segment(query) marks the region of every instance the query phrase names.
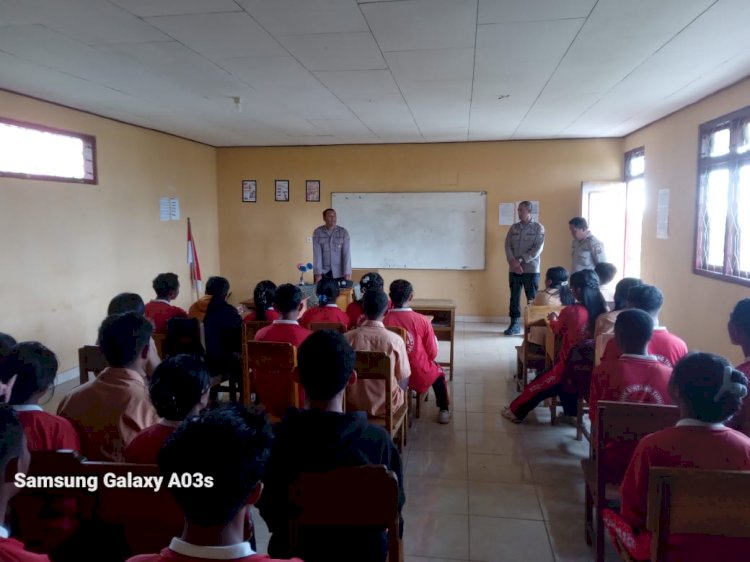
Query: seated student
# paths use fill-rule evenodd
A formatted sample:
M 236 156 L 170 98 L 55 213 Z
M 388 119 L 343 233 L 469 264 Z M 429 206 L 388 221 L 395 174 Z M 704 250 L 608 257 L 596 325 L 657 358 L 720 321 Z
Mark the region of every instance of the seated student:
M 168 320 L 175 317 L 180 318 L 187 318 L 187 313 L 181 308 L 173 305 L 169 302 L 176 299 L 179 294 L 179 290 L 180 286 L 178 276 L 173 273 L 161 273 L 153 280 L 152 285 L 157 297 L 145 305 L 145 316 L 153 322 L 156 333 L 166 333 Z
M 240 379 L 242 369 L 241 360 L 242 319 L 237 309 L 226 301 L 230 287 L 228 280 L 222 277 L 215 276 L 208 279 L 206 286 L 206 294 L 212 297 L 209 303 L 203 320 L 206 352 L 206 361 L 209 370 L 214 377 L 231 378 L 236 381 Z
M 728 330 L 731 343 L 735 345 L 739 345 L 745 358 L 736 368 L 750 378 L 750 298 L 746 298 L 739 301 L 734 308 L 730 316 L 728 324 Z M 747 435 L 750 435 L 750 400 L 745 400 L 743 404 L 742 410 L 728 425 L 742 432 Z
M 256 321 L 273 321 L 279 318 L 279 314 L 273 307 L 277 287 L 271 280 L 265 280 L 258 283 L 255 287 L 253 297 L 256 308 L 248 313 L 244 318 L 244 322 Z
M 611 310 L 614 304 L 614 291 L 610 284 L 617 274 L 617 268 L 611 263 L 602 262 L 595 265 L 594 270 L 599 277 L 600 289 L 609 309 Z
M 10 501 L 21 489 L 15 486 L 14 481 L 15 474 L 28 473 L 30 462 L 30 456 L 27 446 L 22 425 L 13 409 L 9 405 L 0 404 L 0 559 L 4 562 L 49 562 L 48 556 L 27 551 L 20 541 L 10 538 L 9 528 L 5 521 L 9 519 L 8 510 Z
M 157 423 L 141 431 L 130 443 L 124 453 L 126 462 L 145 464 L 156 464 L 158 452 L 177 427 L 187 418 L 198 414 L 207 407 L 210 388 L 210 377 L 204 362 L 200 359 L 189 355 L 177 355 L 162 362 L 151 377 L 149 390 L 151 401 L 160 417 Z
M 340 309 L 336 304 L 336 300 L 340 292 L 338 285 L 332 278 L 322 278 L 318 283 L 316 289 L 316 294 L 318 297 L 318 306 L 310 308 L 303 314 L 299 321 L 302 326 L 309 329 L 312 323 L 340 323 L 347 327 L 349 323 L 349 318 L 345 312 Z
M 240 405 L 229 404 L 187 420 L 176 430 L 158 454 L 158 465 L 166 483 L 173 475 L 200 474 L 206 484 L 211 478 L 211 486 L 169 487 L 170 491 L 185 515 L 184 529 L 180 537 L 174 537 L 169 545 L 157 554 L 143 554 L 129 558 L 127 562 L 193 562 L 223 560 L 239 562 L 273 562 L 268 556 L 256 554 L 249 543 L 244 540 L 244 526 L 250 506 L 257 502 L 263 488 L 261 483 L 265 470 L 272 438 L 271 430 L 263 417 L 249 412 Z
M 605 360 L 593 370 L 591 384 L 591 390 L 589 400 L 592 428 L 596 428 L 597 405 L 600 400 L 656 404 L 672 404 L 668 392 L 668 383 L 673 370 L 659 361 L 656 357 L 647 354 L 647 347 L 653 333 L 653 321 L 650 315 L 640 310 L 632 309 L 622 311 L 615 323 L 615 338 L 623 352 L 617 360 Z
M 688 348 L 684 341 L 677 336 L 672 334 L 664 327 L 659 326 L 658 316 L 663 303 L 663 295 L 659 289 L 651 285 L 642 284 L 631 288 L 628 292 L 628 307 L 643 310 L 652 316 L 654 323 L 654 332 L 648 347 L 648 353 L 657 357 L 661 362 L 670 367 L 674 367 L 678 360 L 688 353 Z M 615 339 L 611 339 L 607 344 L 601 360 L 616 359 L 622 353 Z
M 297 347 L 313 332 L 299 325 L 298 317 L 303 307 L 303 295 L 299 287 L 291 284 L 283 284 L 277 288 L 274 303 L 280 317 L 269 326 L 263 328 L 257 332 L 254 339 L 258 341 L 283 342 L 291 343 Z
M 344 339 L 357 351 L 369 351 L 382 352 L 390 356 L 392 375 L 392 408 L 395 413 L 405 402 L 405 394 L 411 373 L 407 350 L 403 338 L 385 328 L 383 320 L 388 307 L 388 297 L 380 290 L 367 289 L 362 299 L 366 320 L 357 328 L 346 333 Z M 374 417 L 383 417 L 385 413 L 385 401 L 388 397 L 384 395 L 382 382 L 373 380 L 361 380 L 347 391 L 347 410 L 357 411 L 362 410 Z
M 604 511 L 605 524 L 610 534 L 618 537 L 631 556 L 638 560 L 650 560 L 650 534 L 645 530 L 649 491 L 649 471 L 651 467 L 677 467 L 713 470 L 750 470 L 750 438 L 725 426 L 725 422 L 738 412 L 747 393 L 747 377 L 733 368 L 725 358 L 709 353 L 691 353 L 679 361 L 675 367 L 669 385 L 670 392 L 680 409 L 682 419 L 674 427 L 658 431 L 645 437 L 638 443 L 621 485 L 622 504 L 620 515 L 608 510 Z M 750 550 L 750 539 L 681 534 L 669 536 L 669 554 L 666 562 L 746 561 Z
M 628 294 L 631 288 L 643 284 L 641 280 L 636 278 L 623 278 L 617 284 L 615 288 L 614 299 L 614 308 L 608 312 L 601 314 L 597 319 L 595 330 L 595 338 L 603 334 L 610 334 L 614 333 L 614 327 L 616 319 L 620 312 L 628 308 Z
M 409 388 L 421 393 L 426 392 L 431 386 L 435 394 L 437 405 L 439 409 L 438 422 L 442 424 L 450 423 L 450 401 L 444 371 L 435 361 L 438 351 L 437 339 L 430 321 L 427 317 L 412 310 L 408 305 L 413 297 L 413 288 L 410 282 L 400 279 L 390 283 L 390 297 L 393 307 L 383 321 L 385 326 L 398 326 L 407 330 L 406 346 L 411 372 L 409 383 Z
M 0 385 L 6 385 L 5 402 L 12 406 L 16 411 L 25 431 L 29 451 L 43 451 L 67 449 L 81 451 L 81 446 L 79 437 L 70 421 L 58 416 L 45 412 L 39 404 L 40 399 L 47 394 L 54 383 L 59 363 L 53 352 L 38 342 L 21 342 L 14 347 L 8 357 L 0 363 Z
M 573 274 L 570 279 L 571 289 L 577 301 L 574 305 L 568 306 L 561 311 L 559 316 L 554 312 L 549 315 L 550 327 L 555 334 L 562 337 L 561 351 L 553 367 L 528 384 L 520 395 L 501 411 L 502 416 L 516 423 L 521 423 L 529 413 L 546 398 L 560 395 L 565 416 L 575 416 L 577 409 L 576 397 L 563 392 L 562 380 L 569 354 L 574 347 L 593 336 L 594 325 L 597 317 L 607 309 L 599 289 L 598 277 L 594 271 L 584 269 Z
M 359 284 L 361 295 L 359 300 L 354 300 L 347 306 L 346 313 L 349 320 L 347 328 L 352 329 L 357 327 L 366 320 L 362 302 L 364 295 L 369 290 L 384 291 L 384 281 L 381 275 L 375 272 L 370 272 L 362 276 Z
M 399 482 L 400 506 L 404 503 L 403 478 L 401 458 L 391 438 L 383 428 L 368 423 L 365 412 L 343 412 L 343 392 L 356 383 L 355 353 L 342 335 L 333 331 L 322 330 L 312 334 L 299 348 L 298 375 L 307 397 L 305 410 L 289 410 L 283 421 L 278 425 L 264 482 L 264 492 L 257 505 L 272 534 L 269 545 L 269 553 L 274 556 L 298 555 L 308 562 L 322 560 L 328 562 L 346 561 L 381 562 L 385 559 L 387 540 L 381 529 L 363 530 L 330 528 L 300 529 L 298 552 L 287 552 L 289 519 L 288 486 L 295 481 L 300 472 L 321 472 L 340 467 L 367 465 L 383 465 L 396 473 Z
M 134 312 L 140 315 L 145 315 L 145 306 L 143 300 L 138 294 L 132 293 L 120 293 L 113 298 L 108 305 L 107 316 L 110 316 L 127 312 Z M 156 345 L 152 336 L 149 342 L 148 356 L 144 366 L 143 373 L 146 377 L 150 376 L 161 361 Z
M 140 431 L 158 422 L 159 418 L 149 399 L 147 387 L 142 372 L 148 353 L 148 344 L 153 328 L 152 324 L 143 316 L 133 312 L 109 316 L 103 322 L 99 331 L 100 347 L 109 366 L 96 378 L 74 389 L 61 401 L 57 413 L 72 422 L 80 437 L 84 456 L 91 460 L 122 462 L 125 448 Z
M 552 267 L 547 269 L 545 277 L 545 288 L 537 292 L 535 297 L 531 304 L 533 306 L 552 306 L 571 305 L 575 303 L 575 299 L 568 285 L 569 275 L 565 267 Z
M 190 306 L 187 313 L 189 318 L 197 318 L 201 322 L 203 322 L 208 305 L 211 300 L 211 295 L 205 295 L 201 297 Z

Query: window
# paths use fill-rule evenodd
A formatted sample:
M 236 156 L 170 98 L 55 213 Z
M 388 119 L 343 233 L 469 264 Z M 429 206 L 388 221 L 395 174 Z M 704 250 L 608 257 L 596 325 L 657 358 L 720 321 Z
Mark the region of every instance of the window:
M 625 154 L 626 211 L 625 232 L 625 259 L 623 277 L 640 277 L 642 230 L 643 216 L 645 208 L 645 195 L 646 191 L 645 176 L 645 148 L 641 147 L 630 151 Z
M 699 274 L 734 282 L 750 285 L 750 107 L 701 125 L 700 130 L 700 146 L 698 178 L 698 198 L 696 218 L 696 246 L 694 271 Z
M 52 129 L 41 126 L 0 118 L 0 176 L 94 184 L 97 184 L 95 158 L 95 137 L 87 135 Z

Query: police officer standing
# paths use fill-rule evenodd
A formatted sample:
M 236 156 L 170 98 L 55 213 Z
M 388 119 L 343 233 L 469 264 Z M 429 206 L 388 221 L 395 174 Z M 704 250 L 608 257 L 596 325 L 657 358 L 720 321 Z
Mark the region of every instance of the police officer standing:
M 351 272 L 350 239 L 348 231 L 336 224 L 337 217 L 334 209 L 329 208 L 322 212 L 325 224 L 315 229 L 313 233 L 313 266 L 314 282 L 316 283 L 323 277 L 331 277 L 337 280 L 351 280 Z
M 520 320 L 521 312 L 519 302 L 522 287 L 528 301 L 533 300 L 538 289 L 540 270 L 540 257 L 544 244 L 545 230 L 543 224 L 531 220 L 532 206 L 529 201 L 522 201 L 519 205 L 517 210 L 520 221 L 511 226 L 506 236 L 505 243 L 506 256 L 509 266 L 510 306 L 509 314 L 511 322 L 509 327 L 503 333 L 507 335 L 520 335 L 522 331 Z
M 571 248 L 572 258 L 572 273 L 586 269 L 594 270 L 597 264 L 607 262 L 605 254 L 604 245 L 589 231 L 586 219 L 582 217 L 574 217 L 569 222 L 569 229 L 573 239 Z

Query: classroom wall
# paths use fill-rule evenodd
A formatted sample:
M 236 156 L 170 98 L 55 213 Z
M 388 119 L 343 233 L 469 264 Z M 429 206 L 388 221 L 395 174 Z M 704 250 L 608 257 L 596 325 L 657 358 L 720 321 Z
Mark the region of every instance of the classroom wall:
M 507 317 L 509 292 L 507 280 L 508 271 L 503 246 L 508 226 L 498 226 L 498 204 L 536 198 L 540 201 L 541 219 L 547 230 L 547 240 L 541 267 L 570 264 L 570 236 L 566 221 L 580 213 L 580 185 L 583 180 L 621 180 L 623 155 L 621 139 L 599 139 L 428 144 L 258 148 L 217 148 L 219 225 L 222 273 L 230 279 L 235 301 L 251 296 L 255 282 L 267 278 L 278 282 L 299 282 L 298 262 L 312 260 L 312 246 L 305 241 L 322 222 L 322 211 L 331 205 L 331 192 L 462 191 L 487 191 L 486 266 L 485 271 L 380 270 L 387 283 L 402 276 L 414 283 L 416 296 L 426 298 L 455 298 L 459 316 Z M 244 178 L 258 180 L 258 203 L 241 202 L 241 182 Z M 321 179 L 321 203 L 307 203 L 304 199 L 304 182 L 308 179 Z M 274 179 L 290 179 L 290 202 L 274 202 Z M 356 252 L 357 240 L 352 240 L 352 252 Z M 312 281 L 312 273 L 306 273 L 306 280 Z
M 0 178 L 0 238 L 3 242 L 2 273 L 0 277 L 0 328 L 20 340 L 38 339 L 57 353 L 63 371 L 78 365 L 77 348 L 94 340 L 111 296 L 124 291 L 138 292 L 145 300 L 152 298 L 151 280 L 158 272 L 173 271 L 179 275 L 184 289 L 175 303 L 186 308 L 191 301 L 186 253 L 186 218 L 190 216 L 204 275 L 219 272 L 215 148 L 5 92 L 0 90 L 0 116 L 97 136 L 98 185 Z M 159 220 L 159 197 L 179 197 L 182 221 L 163 222 Z
M 660 321 L 686 340 L 690 348 L 720 353 L 737 362 L 742 358 L 741 350 L 729 343 L 726 328 L 729 313 L 739 299 L 750 297 L 750 287 L 698 276 L 692 272 L 694 244 L 695 212 L 697 192 L 698 136 L 700 124 L 738 109 L 750 105 L 750 79 L 736 84 L 624 138 L 625 151 L 645 145 L 646 164 L 647 204 L 644 219 L 642 254 L 642 278 L 662 288 L 665 294 L 665 308 Z M 669 238 L 663 241 L 656 238 L 656 203 L 658 189 L 670 189 Z

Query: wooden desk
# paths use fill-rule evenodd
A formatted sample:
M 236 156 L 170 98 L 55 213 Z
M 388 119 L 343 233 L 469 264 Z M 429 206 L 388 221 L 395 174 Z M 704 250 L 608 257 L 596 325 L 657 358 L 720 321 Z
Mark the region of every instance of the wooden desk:
M 450 342 L 450 352 L 449 361 L 440 363 L 441 366 L 448 367 L 450 380 L 454 379 L 453 378 L 454 367 L 455 313 L 456 306 L 455 301 L 448 299 L 415 299 L 411 301 L 410 306 L 413 310 L 424 315 L 432 317 L 432 326 L 438 341 L 446 341 Z
M 351 288 L 340 289 L 340 294 L 336 301 L 336 305 L 343 311 L 345 312 L 348 305 L 352 302 L 353 296 L 353 289 Z M 240 304 L 244 305 L 248 312 L 255 310 L 255 305 L 253 297 L 240 301 Z M 305 308 L 306 309 L 313 306 L 317 306 L 317 302 L 313 292 L 313 297 L 305 294 L 303 298 L 308 299 L 312 299 L 312 302 L 308 302 Z

